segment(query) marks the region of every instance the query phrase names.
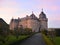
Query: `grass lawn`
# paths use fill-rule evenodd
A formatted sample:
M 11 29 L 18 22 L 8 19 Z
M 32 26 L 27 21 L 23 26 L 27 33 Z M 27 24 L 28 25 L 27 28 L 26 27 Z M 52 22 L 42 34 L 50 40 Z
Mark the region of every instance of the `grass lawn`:
M 11 43 L 16 42 L 20 40 L 22 40 L 28 37 L 28 35 L 20 35 L 18 38 L 18 39 L 14 36 L 9 36 L 8 40 L 8 44 L 10 42 Z
M 8 45 L 12 43 L 16 42 L 20 40 L 22 40 L 28 37 L 30 35 L 20 35 L 17 40 L 16 36 L 12 35 L 8 35 L 10 36 L 4 37 L 6 38 L 0 37 L 0 39 L 3 39 L 1 40 L 0 41 L 0 45 Z M 3 44 L 2 40 L 3 41 L 5 42 Z
M 55 37 L 55 43 L 56 45 L 60 45 L 60 37 Z

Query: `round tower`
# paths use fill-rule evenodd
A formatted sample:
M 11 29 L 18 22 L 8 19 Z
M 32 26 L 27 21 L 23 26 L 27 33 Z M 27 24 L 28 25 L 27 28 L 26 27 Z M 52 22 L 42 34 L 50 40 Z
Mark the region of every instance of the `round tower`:
M 41 25 L 40 24 L 41 29 L 39 30 L 47 30 L 48 28 L 47 24 L 48 20 L 45 13 L 43 12 L 43 8 L 40 14 L 39 13 L 39 18 Z

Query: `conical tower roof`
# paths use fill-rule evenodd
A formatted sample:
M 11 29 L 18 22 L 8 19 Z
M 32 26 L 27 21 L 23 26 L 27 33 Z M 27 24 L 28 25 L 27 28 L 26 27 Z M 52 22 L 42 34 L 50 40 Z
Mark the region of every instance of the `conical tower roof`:
M 32 10 L 32 14 L 29 16 L 32 18 L 37 18 L 33 12 Z
M 43 13 L 43 9 L 39 16 L 39 18 L 46 18 L 46 16 L 44 12 Z

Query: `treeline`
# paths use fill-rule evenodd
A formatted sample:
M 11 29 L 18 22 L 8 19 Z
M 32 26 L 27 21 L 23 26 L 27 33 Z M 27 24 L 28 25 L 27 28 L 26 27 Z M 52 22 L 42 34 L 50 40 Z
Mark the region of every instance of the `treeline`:
M 46 35 L 58 36 L 60 36 L 60 29 L 58 28 L 53 29 L 55 30 L 52 29 L 51 31 L 47 30 L 42 30 L 41 32 L 45 34 Z
M 26 35 L 31 33 L 32 31 L 32 29 L 28 28 L 23 29 L 22 27 L 20 28 L 15 28 L 14 30 L 10 30 L 9 27 L 9 26 L 1 17 L 0 19 L 0 35 L 2 36 L 6 36 L 10 34 L 13 35 Z
M 8 31 L 11 32 L 8 34 L 15 35 L 17 38 L 21 35 L 28 35 L 32 34 L 32 29 L 28 28 L 22 29 L 24 28 L 21 28 L 17 29 Z
M 28 28 L 15 30 L 9 30 L 9 28 L 2 28 L 4 29 L 0 28 L 0 45 L 10 45 L 14 43 L 20 41 L 18 40 L 22 40 L 32 35 L 33 34 L 31 29 Z
M 20 40 L 24 39 L 33 34 L 32 31 L 32 29 L 28 28 L 23 28 L 25 29 L 21 28 L 17 28 L 13 30 L 11 30 L 10 31 L 9 26 L 1 17 L 0 19 L 0 45 L 8 45 L 13 43 L 19 40 Z
M 9 26 L 1 17 L 0 19 L 0 34 L 1 36 L 5 36 L 8 35 L 9 31 Z
M 60 28 L 56 29 L 55 28 L 56 36 L 60 36 L 60 29 L 58 29 Z

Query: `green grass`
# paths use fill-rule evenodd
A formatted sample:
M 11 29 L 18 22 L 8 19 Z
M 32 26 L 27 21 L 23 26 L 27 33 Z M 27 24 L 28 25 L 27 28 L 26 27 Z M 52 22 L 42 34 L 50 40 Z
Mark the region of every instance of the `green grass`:
M 12 43 L 16 42 L 20 40 L 22 40 L 28 37 L 28 35 L 22 35 L 18 37 L 18 39 L 14 36 L 9 36 L 8 42 Z
M 60 37 L 55 37 L 55 43 L 56 45 L 60 45 Z
M 22 40 L 28 37 L 30 35 L 20 35 L 17 39 L 16 36 L 12 35 L 10 35 L 4 38 L 2 36 L 0 37 L 1 41 L 0 39 L 0 45 L 8 45 L 15 42 Z M 3 42 L 4 40 L 4 44 Z
M 19 36 L 18 40 L 22 40 L 28 37 L 30 35 L 22 35 L 24 36 Z
M 50 39 L 45 35 L 43 33 L 43 37 L 46 43 L 46 45 L 54 45 Z

